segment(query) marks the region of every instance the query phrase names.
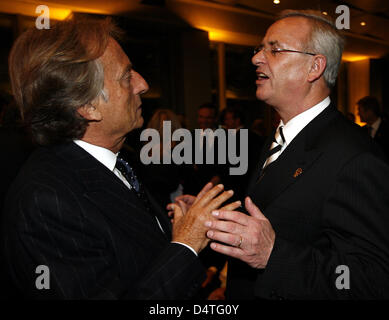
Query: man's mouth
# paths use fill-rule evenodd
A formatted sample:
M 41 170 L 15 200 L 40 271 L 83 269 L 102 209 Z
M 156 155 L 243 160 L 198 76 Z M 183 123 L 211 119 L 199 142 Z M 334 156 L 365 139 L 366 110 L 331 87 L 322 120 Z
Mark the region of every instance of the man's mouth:
M 265 73 L 261 72 L 257 72 L 257 78 L 258 80 L 265 79 L 269 79 L 269 78 Z

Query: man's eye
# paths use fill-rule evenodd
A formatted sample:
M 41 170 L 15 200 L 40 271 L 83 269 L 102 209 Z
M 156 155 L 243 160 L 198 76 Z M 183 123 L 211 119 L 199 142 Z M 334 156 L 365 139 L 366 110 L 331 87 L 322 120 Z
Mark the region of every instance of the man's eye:
M 121 80 L 123 83 L 128 84 L 131 82 L 132 75 L 130 74 L 132 73 L 129 73 L 125 75 Z
M 279 48 L 272 48 L 271 51 L 272 54 L 275 55 L 283 50 Z

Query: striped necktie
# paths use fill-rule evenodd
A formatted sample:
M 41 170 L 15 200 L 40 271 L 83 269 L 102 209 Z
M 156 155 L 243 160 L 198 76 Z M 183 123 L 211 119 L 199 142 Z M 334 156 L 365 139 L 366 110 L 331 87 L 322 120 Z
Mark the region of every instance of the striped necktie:
M 264 169 L 273 162 L 277 159 L 281 152 L 281 150 L 285 142 L 285 138 L 284 138 L 282 126 L 280 126 L 276 131 L 275 135 L 273 138 L 273 142 L 269 150 L 267 158 L 263 168 Z

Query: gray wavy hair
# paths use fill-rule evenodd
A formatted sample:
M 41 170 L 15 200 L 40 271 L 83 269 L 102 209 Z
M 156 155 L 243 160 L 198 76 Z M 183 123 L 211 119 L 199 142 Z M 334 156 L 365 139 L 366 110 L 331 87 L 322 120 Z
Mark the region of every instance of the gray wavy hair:
M 101 95 L 104 100 L 108 100 L 108 93 L 104 91 L 104 72 L 103 67 L 99 59 L 106 49 L 110 36 L 118 40 L 123 32 L 108 18 L 102 20 L 98 19 L 78 17 L 80 18 L 57 22 L 49 30 L 32 28 L 20 35 L 13 45 L 9 58 L 9 71 L 13 94 L 20 111 L 24 123 L 31 133 L 34 140 L 37 144 L 44 145 L 56 144 L 81 138 L 84 134 L 89 122 L 77 112 L 78 108 L 89 103 L 94 103 Z
M 312 26 L 309 38 L 304 49 L 311 52 L 324 55 L 326 58 L 327 65 L 323 75 L 326 83 L 329 88 L 332 88 L 335 84 L 341 60 L 344 44 L 344 39 L 340 34 L 332 20 L 322 15 L 320 11 L 308 10 L 283 10 L 280 14 L 277 20 L 284 19 L 290 17 L 301 17 L 306 18 L 310 21 Z

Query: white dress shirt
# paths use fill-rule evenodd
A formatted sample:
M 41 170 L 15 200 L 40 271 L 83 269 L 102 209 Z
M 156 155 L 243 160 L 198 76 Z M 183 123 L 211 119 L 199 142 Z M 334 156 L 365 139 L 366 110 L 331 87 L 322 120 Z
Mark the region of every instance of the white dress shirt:
M 282 119 L 277 127 L 283 126 L 282 131 L 286 142 L 282 146 L 280 154 L 284 151 L 301 130 L 307 125 L 325 109 L 329 106 L 331 101 L 329 97 L 326 98 L 314 106 L 303 112 L 299 114 L 290 120 L 284 125 Z
M 374 138 L 377 132 L 382 120 L 381 120 L 380 116 L 371 126 L 371 137 Z
M 74 144 L 75 143 L 91 155 L 116 175 L 129 189 L 133 188 L 119 170 L 115 167 L 117 159 L 118 153 L 115 154 L 111 151 L 105 148 L 91 144 L 81 140 L 74 140 Z
M 131 185 L 118 169 L 115 167 L 118 155 L 107 149 L 102 147 L 91 144 L 81 140 L 74 140 L 75 145 L 76 144 L 87 152 L 111 171 L 130 189 L 134 188 Z M 190 249 L 197 257 L 197 252 L 192 248 L 184 243 L 176 242 L 171 243 L 177 243 L 182 245 Z M 157 222 L 159 226 L 163 233 L 165 233 L 156 215 L 155 217 Z

